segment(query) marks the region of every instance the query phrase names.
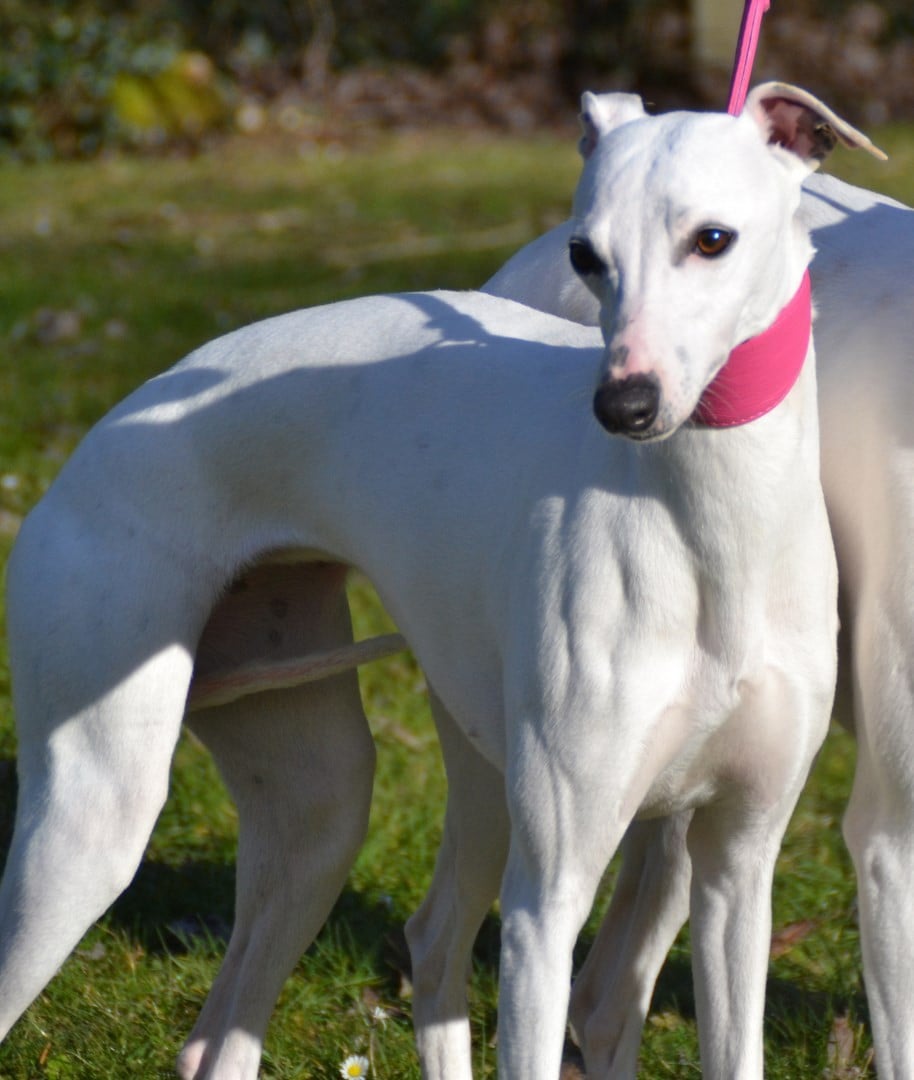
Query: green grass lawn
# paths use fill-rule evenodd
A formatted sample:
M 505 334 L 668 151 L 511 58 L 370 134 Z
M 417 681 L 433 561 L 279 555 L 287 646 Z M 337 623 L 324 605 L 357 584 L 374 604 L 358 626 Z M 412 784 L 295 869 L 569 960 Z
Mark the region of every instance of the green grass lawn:
M 274 143 L 234 143 L 193 160 L 122 160 L 0 169 L 0 555 L 5 558 L 22 516 L 41 494 L 85 430 L 127 392 L 205 340 L 258 317 L 370 291 L 476 286 L 525 241 L 565 217 L 578 167 L 571 124 L 566 139 L 496 139 L 459 133 L 392 136 L 308 149 Z M 189 737 L 179 744 L 169 800 L 134 884 L 95 928 L 0 1049 L 0 1079 L 167 1077 L 218 966 L 232 918 L 235 813 L 204 751 Z M 267 1039 L 263 1076 L 333 1078 L 347 1053 L 370 1052 L 376 1077 L 417 1078 L 402 926 L 429 883 L 446 789 L 418 669 L 407 656 L 364 669 L 361 682 L 380 753 L 371 833 L 332 918 L 285 988 Z M 775 893 L 776 942 L 770 971 L 767 1033 L 768 1075 L 776 1078 L 851 1077 L 867 1059 L 853 876 L 838 830 L 853 767 L 853 743 L 836 729 L 825 747 L 784 846 Z M 644 1045 L 642 1075 L 654 1078 L 699 1075 L 687 936 L 684 932 L 661 977 Z M 498 925 L 493 918 L 481 936 L 472 988 L 479 1076 L 493 1076 Z M 841 152 L 836 171 L 914 202 L 914 138 L 900 129 L 878 133 L 893 160 L 883 167 Z M 13 812 L 15 746 L 5 647 L 0 652 L 0 849 L 5 850 Z M 387 625 L 369 588 L 357 579 L 350 590 L 359 634 L 369 634 Z M 830 1034 L 849 1030 L 842 1052 L 828 1051 Z M 384 1022 L 372 1018 L 376 1004 L 388 1013 Z

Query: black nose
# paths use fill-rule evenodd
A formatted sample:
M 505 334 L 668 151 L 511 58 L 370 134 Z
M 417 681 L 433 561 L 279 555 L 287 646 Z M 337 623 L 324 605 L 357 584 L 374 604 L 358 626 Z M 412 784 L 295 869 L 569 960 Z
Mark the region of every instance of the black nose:
M 636 374 L 620 380 L 606 380 L 597 388 L 593 404 L 594 412 L 601 425 L 612 434 L 635 435 L 647 431 L 657 418 L 660 402 L 660 386 L 656 377 L 649 374 Z

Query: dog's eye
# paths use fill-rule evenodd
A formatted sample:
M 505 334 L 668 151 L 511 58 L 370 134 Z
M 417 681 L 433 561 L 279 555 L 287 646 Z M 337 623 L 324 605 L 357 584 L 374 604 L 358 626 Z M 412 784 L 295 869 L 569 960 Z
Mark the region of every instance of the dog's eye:
M 694 249 L 697 254 L 707 258 L 713 258 L 722 254 L 727 250 L 734 238 L 734 233 L 719 227 L 707 227 L 698 231 L 695 237 Z
M 571 264 L 576 273 L 582 276 L 589 276 L 602 274 L 606 270 L 606 265 L 587 241 L 572 239 L 569 244 L 569 256 Z

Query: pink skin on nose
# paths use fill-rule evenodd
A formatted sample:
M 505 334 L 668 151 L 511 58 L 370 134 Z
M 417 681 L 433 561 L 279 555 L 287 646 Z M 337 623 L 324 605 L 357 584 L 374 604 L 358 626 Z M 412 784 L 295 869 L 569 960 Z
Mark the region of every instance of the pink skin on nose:
M 635 374 L 648 374 L 654 370 L 653 365 L 644 359 L 646 352 L 636 346 L 627 344 L 620 344 L 613 348 L 608 359 L 609 372 L 613 380 L 621 381 Z

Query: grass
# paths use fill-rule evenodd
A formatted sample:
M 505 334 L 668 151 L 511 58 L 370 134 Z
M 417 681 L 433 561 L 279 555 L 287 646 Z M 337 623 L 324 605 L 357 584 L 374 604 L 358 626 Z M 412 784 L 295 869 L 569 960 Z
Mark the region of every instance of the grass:
M 309 149 L 274 143 L 236 143 L 194 160 L 124 160 L 0 170 L 0 554 L 5 559 L 22 516 L 39 497 L 87 427 L 137 384 L 219 332 L 279 311 L 366 292 L 478 285 L 519 245 L 565 217 L 578 166 L 570 128 L 567 139 L 505 139 L 441 133 L 381 137 Z M 1 1079 L 166 1077 L 217 969 L 231 921 L 236 815 L 205 752 L 187 737 L 177 749 L 171 793 L 135 882 L 85 940 L 0 1049 Z M 417 1077 L 401 926 L 428 884 L 440 828 L 446 786 L 419 673 L 408 656 L 364 669 L 361 683 L 380 752 L 371 833 L 330 921 L 283 991 L 267 1041 L 262 1075 L 272 1078 L 333 1078 L 346 1054 L 370 1048 L 376 1077 Z M 776 952 L 770 970 L 767 1033 L 768 1075 L 775 1078 L 850 1077 L 868 1054 L 856 924 L 853 875 L 838 830 L 853 767 L 853 743 L 836 728 L 826 744 L 785 843 L 775 890 Z M 644 1043 L 642 1074 L 649 1078 L 698 1076 L 687 932 L 683 932 L 661 977 Z M 493 1076 L 498 926 L 493 918 L 482 933 L 472 981 L 478 1076 Z M 879 133 L 893 160 L 884 167 L 842 153 L 838 166 L 856 180 L 913 201 L 914 138 L 900 128 Z M 6 847 L 15 795 L 15 744 L 5 652 L 0 651 L 0 846 Z M 366 635 L 387 625 L 367 584 L 355 580 L 351 592 L 358 632 Z M 841 1061 L 829 1063 L 829 1035 L 846 1018 L 854 1039 Z M 370 1016 L 376 1003 L 390 1014 L 383 1027 Z

